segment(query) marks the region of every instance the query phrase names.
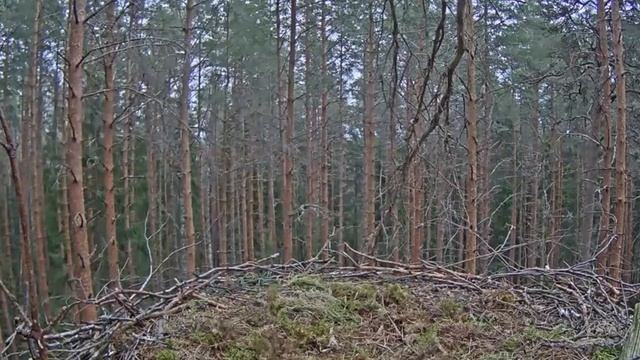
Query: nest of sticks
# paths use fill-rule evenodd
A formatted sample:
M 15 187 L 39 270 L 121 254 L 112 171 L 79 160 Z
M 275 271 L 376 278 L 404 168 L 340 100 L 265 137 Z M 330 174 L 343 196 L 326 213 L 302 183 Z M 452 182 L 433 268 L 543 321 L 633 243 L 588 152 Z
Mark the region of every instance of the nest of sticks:
M 149 279 L 136 289 L 115 289 L 93 300 L 101 314 L 97 322 L 81 324 L 63 322 L 68 309 L 64 309 L 38 339 L 34 339 L 28 321 L 22 321 L 15 332 L 7 341 L 7 345 L 22 338 L 27 339 L 31 356 L 36 359 L 37 346 L 45 346 L 51 359 L 122 359 L 153 358 L 144 349 L 157 348 L 173 335 L 164 331 L 167 320 L 189 310 L 195 302 L 213 311 L 228 312 L 239 302 L 260 298 L 269 284 L 281 284 L 301 276 L 312 275 L 326 281 L 367 282 L 373 284 L 398 284 L 409 290 L 421 308 L 436 307 L 443 294 L 450 298 L 458 299 L 472 314 L 482 314 L 491 308 L 500 308 L 515 319 L 526 319 L 534 326 L 551 328 L 560 324 L 571 331 L 571 336 L 559 339 L 545 338 L 547 348 L 570 348 L 575 352 L 619 345 L 624 339 L 631 323 L 631 301 L 637 297 L 640 287 L 629 284 L 615 284 L 583 266 L 560 269 L 531 268 L 485 276 L 468 275 L 430 262 L 410 266 L 361 255 L 362 265 L 354 261 L 352 266 L 337 266 L 336 261 L 315 259 L 286 265 L 272 264 L 277 256 L 233 266 L 214 268 L 185 281 L 177 281 L 169 288 L 157 291 L 147 290 Z M 370 334 L 377 334 L 384 328 L 393 333 L 386 336 L 381 349 L 387 348 L 394 355 L 393 349 L 408 343 L 408 330 L 398 328 L 398 322 L 389 316 L 389 324 L 382 324 Z M 451 351 L 438 346 L 441 355 Z

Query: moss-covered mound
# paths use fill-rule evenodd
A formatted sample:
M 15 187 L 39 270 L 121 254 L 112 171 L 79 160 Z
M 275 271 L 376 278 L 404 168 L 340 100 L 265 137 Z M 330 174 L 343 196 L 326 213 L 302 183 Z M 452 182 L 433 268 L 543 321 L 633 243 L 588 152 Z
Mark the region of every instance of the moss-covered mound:
M 299 359 L 504 359 L 616 359 L 616 347 L 603 347 L 595 342 L 578 341 L 583 337 L 570 321 L 536 311 L 534 306 L 527 307 L 512 293 L 497 291 L 471 291 L 453 290 L 423 283 L 376 280 L 328 280 L 312 275 L 299 275 L 288 279 L 269 284 L 238 287 L 225 295 L 219 293 L 193 300 L 179 312 L 155 321 L 149 330 L 154 336 L 138 344 L 137 358 L 161 360 L 192 359 L 254 360 Z

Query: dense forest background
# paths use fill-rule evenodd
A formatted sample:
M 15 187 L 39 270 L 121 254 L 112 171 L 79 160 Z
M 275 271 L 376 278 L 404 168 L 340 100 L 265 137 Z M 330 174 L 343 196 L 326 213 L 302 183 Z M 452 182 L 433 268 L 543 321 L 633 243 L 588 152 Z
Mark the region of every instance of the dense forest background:
M 580 264 L 622 281 L 638 281 L 637 204 L 640 145 L 640 5 L 634 1 L 388 0 L 223 1 L 131 0 L 4 0 L 0 6 L 0 100 L 3 124 L 2 142 L 9 156 L 0 157 L 0 199 L 1 277 L 6 291 L 0 293 L 4 336 L 13 332 L 11 292 L 19 295 L 45 323 L 61 305 L 98 296 L 111 288 L 146 283 L 157 289 L 177 277 L 279 254 L 276 262 L 330 257 L 342 264 L 373 260 L 365 255 L 398 262 L 432 261 L 477 274 L 531 267 L 563 267 Z M 95 319 L 95 308 L 82 306 L 81 319 Z

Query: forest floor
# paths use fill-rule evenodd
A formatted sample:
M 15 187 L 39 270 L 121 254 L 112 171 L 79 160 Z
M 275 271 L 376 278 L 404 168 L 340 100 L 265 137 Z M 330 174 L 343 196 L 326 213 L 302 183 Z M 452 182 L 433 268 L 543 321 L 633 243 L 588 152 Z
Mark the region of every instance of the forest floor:
M 567 308 L 564 312 L 559 301 L 535 303 L 513 291 L 498 288 L 472 290 L 467 287 L 448 286 L 409 277 L 373 278 L 369 277 L 329 278 L 311 274 L 303 274 L 272 282 L 258 277 L 246 277 L 230 286 L 218 286 L 210 293 L 192 300 L 180 311 L 156 322 L 152 331 L 159 340 L 146 343 L 138 348 L 136 357 L 157 360 L 192 359 L 255 360 L 262 359 L 453 359 L 594 359 L 598 360 L 617 359 L 618 349 L 616 345 L 622 338 L 612 319 L 591 319 L 590 330 L 586 329 L 578 314 Z
M 83 358 L 82 354 L 109 354 L 108 358 L 166 360 L 193 359 L 249 360 L 310 359 L 417 359 L 580 359 L 617 360 L 620 346 L 630 325 L 630 309 L 624 304 L 627 292 L 617 293 L 593 273 L 576 269 L 555 270 L 529 269 L 520 273 L 517 285 L 510 274 L 492 277 L 471 276 L 438 267 L 398 268 L 367 266 L 340 268 L 322 263 L 291 266 L 249 264 L 217 269 L 159 292 L 122 290 L 117 297 L 130 300 L 95 324 L 46 336 L 52 358 Z

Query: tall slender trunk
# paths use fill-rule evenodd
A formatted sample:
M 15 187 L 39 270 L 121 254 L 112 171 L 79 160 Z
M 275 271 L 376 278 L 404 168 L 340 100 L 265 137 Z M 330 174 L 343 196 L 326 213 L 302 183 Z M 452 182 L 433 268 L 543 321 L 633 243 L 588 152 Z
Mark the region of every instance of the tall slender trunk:
M 561 133 L 558 129 L 559 124 L 552 124 L 551 132 L 553 164 L 551 166 L 552 173 L 551 180 L 552 178 L 550 229 L 549 231 L 551 243 L 549 251 L 549 266 L 556 269 L 559 265 L 561 245 L 560 244 L 561 237 L 560 230 L 562 222 L 563 200 L 563 169 Z M 550 90 L 552 118 L 556 119 L 558 118 L 555 107 L 555 91 L 552 85 Z
M 275 75 L 276 81 L 275 87 L 276 107 L 276 117 L 281 123 L 284 116 L 283 94 L 282 63 L 281 57 L 282 39 L 281 35 L 280 0 L 276 0 L 276 35 L 275 33 L 276 41 L 275 53 L 276 67 Z M 269 196 L 268 218 L 269 238 L 269 242 L 274 252 L 280 251 L 280 241 L 276 236 L 276 213 L 275 209 L 276 205 L 275 188 L 275 164 L 276 150 L 272 149 L 272 155 L 269 160 L 268 196 Z M 271 144 L 275 143 L 275 138 L 271 137 Z
M 68 177 L 63 175 L 60 181 L 60 204 L 59 204 L 61 215 L 61 231 L 65 257 L 65 262 L 67 274 L 67 284 L 72 292 L 74 291 L 75 287 L 74 275 L 73 252 L 71 241 L 68 195 Z M 62 139 L 61 148 L 64 150 L 67 146 L 69 134 L 69 127 L 68 122 L 63 119 L 68 119 L 68 106 L 65 106 L 65 100 L 68 95 L 67 87 L 63 87 L 63 102 L 62 121 L 60 121 L 60 131 L 62 135 Z M 65 84 L 69 75 L 65 71 Z
M 195 232 L 193 215 L 192 194 L 192 187 L 191 180 L 192 176 L 191 165 L 190 133 L 189 120 L 189 97 L 190 89 L 189 80 L 191 72 L 191 52 L 192 20 L 194 16 L 194 9 L 193 0 L 187 0 L 185 12 L 183 47 L 185 52 L 182 67 L 180 91 L 179 116 L 181 163 L 182 192 L 184 212 L 185 230 L 186 262 L 185 273 L 189 276 L 196 272 L 196 259 Z
M 338 189 L 337 210 L 337 238 L 338 262 L 339 266 L 343 266 L 345 262 L 344 229 L 344 199 L 345 177 L 345 163 L 346 143 L 344 137 L 343 109 L 344 99 L 344 85 L 343 81 L 344 69 L 344 51 L 342 37 L 340 37 L 339 75 L 338 94 L 338 109 L 337 114 L 339 121 L 339 138 L 338 142 L 339 146 L 338 173 L 337 185 Z
M 264 189 L 264 180 L 263 175 L 261 170 L 257 170 L 256 175 L 257 187 L 256 191 L 257 201 L 257 227 L 258 239 L 260 246 L 260 257 L 264 257 L 268 256 L 268 253 L 266 245 L 265 223 L 264 202 L 264 198 L 265 194 Z
M 2 200 L 1 207 L 1 218 L 0 226 L 2 226 L 2 230 L 0 233 L 3 238 L 2 249 L 3 258 L 7 259 L 0 268 L 0 275 L 8 284 L 10 290 L 15 287 L 15 280 L 13 272 L 13 251 L 11 243 L 10 228 L 8 188 L 7 190 L 4 185 L 0 187 Z M 6 334 L 13 334 L 13 323 L 8 300 L 5 293 L 0 290 L 0 310 L 2 313 L 0 332 L 5 330 Z M 7 187 L 11 180 L 9 177 L 5 178 L 4 173 L 0 178 Z M 10 350 L 16 352 L 16 346 L 14 342 Z M 0 164 L 4 166 L 4 160 Z M 0 346 L 4 345 L 3 341 Z
M 129 114 L 124 125 L 125 127 L 122 148 L 122 170 L 123 182 L 124 204 L 124 231 L 127 238 L 126 250 L 127 260 L 127 270 L 130 276 L 134 276 L 136 274 L 135 265 L 136 261 L 133 252 L 131 225 L 130 207 L 133 202 L 133 197 L 131 191 L 131 184 L 130 163 L 132 162 L 130 158 L 131 152 L 133 116 Z M 130 97 L 130 106 L 133 99 Z
M 127 255 L 127 270 L 130 276 L 134 276 L 136 272 L 135 267 L 135 261 L 133 257 L 133 246 L 131 242 L 131 218 L 129 208 L 133 202 L 133 198 L 131 195 L 131 175 L 129 174 L 130 162 L 129 156 L 130 154 L 132 131 L 132 124 L 133 120 L 129 115 L 124 125 L 125 129 L 122 144 L 122 191 L 124 194 L 124 232 L 127 237 L 126 253 Z
M 626 107 L 626 92 L 624 62 L 624 48 L 622 34 L 621 5 L 622 0 L 612 0 L 612 28 L 613 50 L 615 65 L 616 118 L 615 174 L 616 188 L 616 197 L 615 216 L 616 220 L 615 233 L 615 238 L 612 243 L 609 256 L 610 276 L 615 280 L 619 281 L 621 278 L 622 252 L 623 246 L 626 240 L 625 236 L 626 204 L 627 199 L 626 186 L 626 174 L 627 168 L 626 161 L 627 155 L 626 148 L 627 138 Z
M 467 141 L 468 167 L 467 172 L 466 210 L 467 214 L 466 241 L 466 252 L 465 259 L 466 271 L 472 274 L 476 273 L 477 255 L 477 233 L 478 229 L 477 212 L 477 180 L 478 163 L 477 154 L 478 139 L 477 134 L 476 91 L 476 80 L 475 57 L 476 53 L 475 42 L 473 13 L 471 1 L 467 0 L 465 10 L 465 46 L 468 54 L 467 69 L 467 82 L 466 113 Z
M 148 228 L 144 230 L 146 235 L 150 237 L 151 244 L 158 244 L 152 247 L 155 249 L 156 258 L 151 260 L 156 267 L 162 259 L 162 243 L 157 233 L 158 221 L 158 193 L 157 176 L 156 153 L 153 141 L 155 132 L 156 112 L 150 109 L 151 104 L 147 104 L 145 110 L 146 119 L 145 124 L 146 146 L 146 177 L 147 185 L 148 207 L 147 211 L 148 215 Z M 158 273 L 158 284 L 162 284 L 162 275 Z M 128 260 L 133 262 L 133 259 Z
M 634 188 L 633 179 L 627 171 L 626 177 L 627 185 L 627 195 L 625 215 L 626 216 L 625 223 L 625 235 L 626 237 L 623 252 L 623 268 L 622 277 L 623 281 L 630 283 L 633 281 L 634 267 L 633 263 L 634 257 L 633 216 L 633 200 Z
M 597 104 L 595 114 L 597 115 L 598 131 L 592 134 L 594 138 L 601 138 L 602 148 L 602 178 L 600 205 L 601 211 L 598 232 L 596 252 L 600 254 L 597 256 L 596 269 L 601 274 L 607 266 L 607 251 L 601 251 L 608 243 L 611 233 L 610 223 L 611 215 L 611 173 L 612 153 L 611 144 L 612 140 L 611 127 L 611 104 L 610 100 L 611 84 L 609 65 L 609 53 L 606 9 L 605 0 L 598 0 L 597 7 L 597 17 L 596 32 L 597 40 L 596 59 L 598 66 L 598 73 L 599 77 L 597 89 Z
M 254 223 L 254 182 L 253 169 L 251 165 L 247 173 L 245 195 L 246 204 L 245 209 L 246 209 L 247 227 L 247 261 L 251 261 L 255 260 L 255 241 L 254 230 L 255 232 Z
M 9 158 L 11 175 L 18 206 L 20 229 L 21 247 L 24 288 L 26 294 L 31 325 L 30 334 L 36 341 L 39 357 L 46 360 L 48 357 L 47 350 L 42 337 L 42 332 L 39 323 L 39 316 L 36 279 L 33 264 L 33 258 L 29 236 L 27 220 L 27 199 L 22 187 L 20 169 L 17 163 L 17 153 L 15 144 L 8 125 L 8 122 L 1 108 L 0 110 L 0 126 L 4 133 L 4 137 L 6 141 L 2 144 Z
M 481 140 L 480 148 L 478 152 L 479 161 L 478 166 L 479 189 L 478 208 L 478 229 L 480 240 L 478 247 L 480 256 L 478 264 L 480 273 L 485 273 L 490 265 L 487 257 L 489 250 L 489 243 L 492 237 L 490 206 L 492 198 L 490 169 L 492 144 L 493 138 L 493 112 L 495 103 L 492 86 L 493 84 L 493 77 L 490 66 L 491 57 L 489 49 L 491 45 L 489 36 L 488 13 L 489 4 L 486 0 L 483 4 L 484 32 L 483 70 L 484 74 L 484 79 L 482 88 L 483 94 L 483 128 L 481 132 Z
M 325 260 L 329 258 L 329 250 L 330 246 L 329 239 L 329 177 L 330 151 L 328 137 L 328 119 L 327 115 L 328 103 L 328 90 L 327 79 L 328 45 L 326 25 L 326 0 L 322 0 L 321 7 L 320 37 L 321 39 L 321 62 L 320 66 L 321 88 L 320 121 L 320 146 L 321 150 L 320 177 L 320 207 L 322 211 L 320 230 L 320 241 L 322 245 L 322 255 Z
M 363 122 L 364 140 L 363 159 L 364 177 L 363 184 L 364 192 L 363 205 L 362 234 L 364 242 L 364 249 L 362 249 L 366 254 L 375 255 L 376 240 L 375 227 L 375 185 L 376 181 L 375 174 L 375 155 L 374 150 L 375 140 L 375 121 L 374 117 L 375 95 L 375 76 L 374 61 L 375 57 L 374 40 L 374 26 L 372 5 L 370 2 L 369 6 L 368 35 L 365 44 L 364 54 L 365 84 L 364 111 Z
M 448 188 L 446 182 L 446 178 L 448 173 L 447 168 L 447 162 L 442 159 L 446 155 L 443 142 L 438 139 L 437 148 L 435 155 L 437 158 L 435 166 L 435 183 L 434 187 L 435 197 L 435 214 L 436 228 L 434 252 L 433 256 L 438 263 L 443 263 L 444 259 L 444 250 L 445 228 L 447 212 L 447 207 L 446 205 Z
M 83 108 L 82 97 L 84 92 L 83 85 L 83 51 L 86 2 L 82 0 L 72 0 L 73 10 L 70 14 L 71 18 L 70 33 L 67 59 L 69 63 L 68 69 L 69 73 L 68 110 L 69 134 L 67 144 L 67 168 L 69 172 L 68 183 L 68 196 L 71 228 L 70 230 L 74 253 L 74 277 L 78 280 L 75 286 L 77 293 L 77 298 L 82 301 L 87 301 L 93 297 L 93 284 L 87 230 L 88 224 L 85 211 L 82 156 L 83 158 Z M 88 302 L 80 306 L 80 321 L 94 321 L 98 317 L 95 305 Z
M 115 80 L 114 68 L 115 56 L 112 47 L 106 47 L 103 62 L 105 78 L 104 106 L 103 115 L 103 152 L 104 180 L 105 224 L 105 235 L 107 242 L 109 285 L 114 288 L 120 287 L 120 277 L 118 259 L 118 244 L 116 234 L 116 221 L 117 217 L 116 213 L 115 196 L 114 173 L 113 143 L 114 139 L 114 130 Z M 115 12 L 115 2 L 110 2 L 105 9 L 106 13 L 107 28 L 105 34 L 105 40 L 108 46 L 114 42 Z
M 395 202 L 396 181 L 394 175 L 396 171 L 395 155 L 396 126 L 396 118 L 398 94 L 398 77 L 399 37 L 399 27 L 396 14 L 396 7 L 394 1 L 390 0 L 390 9 L 393 22 L 392 34 L 393 38 L 392 47 L 392 56 L 389 108 L 389 135 L 387 151 L 386 182 L 390 209 L 389 240 L 390 254 L 392 261 L 399 262 L 400 258 L 400 248 L 398 233 L 399 228 L 398 219 L 398 208 Z
M 291 261 L 293 257 L 293 193 L 293 151 L 294 113 L 294 75 L 296 52 L 296 15 L 297 11 L 296 0 L 290 0 L 291 16 L 289 47 L 287 95 L 287 112 L 285 120 L 281 127 L 282 136 L 283 166 L 283 197 L 282 201 L 283 219 L 283 233 L 284 263 Z
M 223 173 L 220 177 L 219 186 L 219 196 L 220 200 L 219 217 L 219 228 L 220 226 L 219 235 L 218 258 L 219 266 L 224 267 L 228 265 L 228 243 L 227 239 L 229 223 L 229 219 L 228 188 L 228 170 L 226 166 L 226 161 L 224 153 L 222 161 L 223 165 Z
M 37 0 L 36 4 L 30 48 L 28 73 L 26 78 L 25 101 L 23 124 L 23 131 L 28 128 L 28 133 L 24 134 L 22 147 L 23 157 L 23 173 L 30 182 L 26 186 L 28 198 L 31 193 L 31 204 L 33 208 L 31 223 L 35 240 L 35 257 L 37 273 L 37 286 L 43 309 L 45 318 L 49 320 L 51 313 L 51 308 L 49 300 L 49 290 L 47 276 L 47 244 L 44 226 L 44 194 L 41 171 L 42 154 L 42 121 L 39 110 L 38 81 L 38 67 L 40 50 L 40 29 L 42 21 L 42 0 Z
M 311 45 L 313 41 L 310 30 L 306 34 L 304 48 L 304 57 L 305 97 L 304 102 L 307 136 L 306 185 L 306 200 L 307 206 L 305 209 L 305 254 L 307 259 L 311 259 L 315 255 L 313 251 L 314 227 L 316 221 L 317 203 L 316 184 L 318 177 L 315 156 L 318 150 L 316 146 L 317 118 L 313 99 L 315 92 L 311 83 L 312 71 L 312 59 Z M 306 6 L 305 17 L 306 27 L 311 29 L 314 24 L 311 17 L 312 7 L 309 2 Z
M 519 201 L 521 197 L 519 188 L 518 159 L 519 127 L 519 120 L 517 125 L 514 121 L 513 128 L 511 161 L 512 163 L 512 183 L 510 224 L 509 241 L 509 248 L 508 257 L 510 261 L 510 266 L 518 266 L 517 246 L 518 234 L 522 225 L 518 220 L 519 209 L 522 204 Z
M 246 198 L 247 194 L 247 178 L 246 171 L 243 164 L 242 169 L 240 173 L 240 187 L 238 190 L 238 206 L 239 212 L 238 217 L 241 222 L 241 254 L 242 254 L 241 258 L 243 262 L 249 261 L 249 242 L 248 217 L 249 211 L 247 207 L 248 202 Z
M 235 265 L 237 257 L 236 251 L 238 247 L 237 234 L 238 222 L 240 218 L 238 209 L 238 203 L 237 199 L 238 195 L 235 172 L 234 165 L 235 151 L 233 146 L 230 151 L 231 156 L 229 178 L 230 188 L 229 197 L 231 232 L 229 253 L 231 257 L 230 262 Z
M 3 331 L 6 331 L 7 334 L 13 334 L 13 328 L 11 320 L 8 300 L 6 295 L 4 292 L 0 292 L 0 310 L 3 316 L 0 319 L 0 353 L 5 352 L 5 339 L 3 335 Z M 16 350 L 15 345 L 12 345 L 11 352 L 15 352 Z
M 203 261 L 205 269 L 209 269 L 212 267 L 211 250 L 210 226 L 211 222 L 208 216 L 210 213 L 208 208 L 210 196 L 208 192 L 209 188 L 208 179 L 210 179 L 211 174 L 208 174 L 206 162 L 206 149 L 207 145 L 201 142 L 199 152 L 199 165 L 200 211 L 199 210 L 200 234 L 202 245 Z
M 541 167 L 540 162 L 541 156 L 540 152 L 539 129 L 539 82 L 535 82 L 531 91 L 531 113 L 530 118 L 531 140 L 532 144 L 530 158 L 530 164 L 532 173 L 529 185 L 530 187 L 530 198 L 528 206 L 529 210 L 528 214 L 529 218 L 529 229 L 527 253 L 527 267 L 536 267 L 539 256 L 540 241 L 539 234 L 539 195 L 540 175 Z

